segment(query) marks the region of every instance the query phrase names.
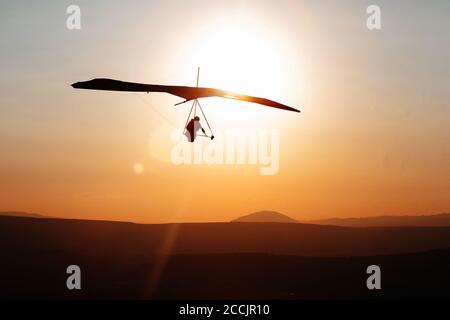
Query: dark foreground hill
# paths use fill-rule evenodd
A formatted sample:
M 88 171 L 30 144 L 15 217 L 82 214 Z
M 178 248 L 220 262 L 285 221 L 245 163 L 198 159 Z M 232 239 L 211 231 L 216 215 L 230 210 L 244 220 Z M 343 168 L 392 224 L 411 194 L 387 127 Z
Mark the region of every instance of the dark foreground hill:
M 245 252 L 313 256 L 353 256 L 390 254 L 425 251 L 442 248 L 450 248 L 450 227 L 362 228 L 352 228 L 303 224 L 267 223 L 239 223 L 163 224 L 144 225 L 120 222 L 54 219 L 41 219 L 10 217 L 0 217 L 0 250 L 20 250 L 24 248 L 32 250 L 52 250 L 56 252 L 62 251 L 75 255 L 81 252 L 94 257 L 99 253 L 114 255 L 121 255 L 124 259 L 135 254 L 208 254 Z
M 365 257 L 329 258 L 258 254 L 249 253 L 206 255 L 172 255 L 168 256 L 136 255 L 132 259 L 123 260 L 119 256 L 109 255 L 99 252 L 95 258 L 81 253 L 75 256 L 63 252 L 41 251 L 23 252 L 19 254 L 12 252 L 3 253 L 4 260 L 1 267 L 0 298 L 61 299 L 420 299 L 450 299 L 450 278 L 447 273 L 450 268 L 450 249 L 403 255 Z M 71 291 L 66 288 L 66 267 L 76 263 L 81 269 L 81 291 Z M 366 286 L 367 274 L 367 266 L 377 264 L 381 269 L 381 290 L 368 290 Z
M 183 299 L 210 298 L 265 299 L 408 298 L 450 298 L 450 276 L 450 249 L 431 250 L 450 246 L 450 228 L 348 228 L 295 224 L 237 223 L 169 225 L 141 225 L 113 222 L 0 217 L 0 298 L 138 298 Z M 382 272 L 382 291 L 369 291 L 366 287 L 366 268 L 373 264 L 380 265 Z M 70 265 L 79 265 L 82 271 L 82 291 L 70 291 L 66 289 L 66 268 Z M 412 252 L 403 255 L 397 252 Z

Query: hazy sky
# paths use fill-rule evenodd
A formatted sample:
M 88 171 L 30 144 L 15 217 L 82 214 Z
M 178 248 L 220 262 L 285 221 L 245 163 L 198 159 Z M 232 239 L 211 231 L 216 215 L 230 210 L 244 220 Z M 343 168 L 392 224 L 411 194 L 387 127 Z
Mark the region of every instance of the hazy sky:
M 14 210 L 77 218 L 130 220 L 144 222 L 199 221 L 224 221 L 257 210 L 277 210 L 298 219 L 396 214 L 426 214 L 450 211 L 450 1 L 379 1 L 109 1 L 1 1 L 0 10 L 0 211 Z M 201 67 L 200 85 L 218 87 L 273 99 L 302 110 L 301 115 L 251 104 L 217 99 L 201 100 L 209 119 L 219 136 L 228 129 L 243 130 L 276 129 L 279 133 L 279 169 L 276 175 L 260 175 L 261 164 L 175 165 L 170 156 L 175 144 L 169 137 L 173 129 L 183 128 L 190 105 L 172 107 L 182 99 L 169 95 L 86 91 L 71 89 L 70 83 L 101 77 L 148 83 L 194 85 L 197 65 Z M 375 3 L 381 7 L 382 30 L 371 31 L 366 28 L 366 7 Z M 66 8 L 73 3 L 81 7 L 81 30 L 68 30 Z M 215 143 L 199 139 L 200 146 Z

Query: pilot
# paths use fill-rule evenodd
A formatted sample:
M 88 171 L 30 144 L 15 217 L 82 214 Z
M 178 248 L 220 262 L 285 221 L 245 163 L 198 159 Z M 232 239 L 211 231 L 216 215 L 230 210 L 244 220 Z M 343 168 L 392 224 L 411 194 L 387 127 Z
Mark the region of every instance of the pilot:
M 197 134 L 197 131 L 201 129 L 204 135 L 205 134 L 206 136 L 206 133 L 204 129 L 201 125 L 200 122 L 200 118 L 197 116 L 194 117 L 194 118 L 190 120 L 186 127 L 185 134 L 189 142 L 194 142 L 195 139 Z

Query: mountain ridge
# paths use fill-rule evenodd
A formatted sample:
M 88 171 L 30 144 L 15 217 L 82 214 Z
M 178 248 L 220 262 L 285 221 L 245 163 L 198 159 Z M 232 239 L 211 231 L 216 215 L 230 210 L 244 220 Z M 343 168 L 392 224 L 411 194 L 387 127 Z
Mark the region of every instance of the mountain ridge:
M 298 221 L 286 215 L 279 212 L 266 210 L 268 211 L 260 211 L 254 212 L 244 216 L 242 216 L 232 220 L 231 222 L 266 222 L 289 223 L 297 223 Z
M 331 225 L 347 227 L 371 227 L 394 226 L 417 226 L 425 227 L 450 226 L 450 213 L 438 213 L 440 214 L 424 215 L 410 215 L 394 216 L 390 215 L 366 217 L 342 218 L 335 218 L 311 220 L 302 220 L 301 223 L 309 223 L 323 225 Z

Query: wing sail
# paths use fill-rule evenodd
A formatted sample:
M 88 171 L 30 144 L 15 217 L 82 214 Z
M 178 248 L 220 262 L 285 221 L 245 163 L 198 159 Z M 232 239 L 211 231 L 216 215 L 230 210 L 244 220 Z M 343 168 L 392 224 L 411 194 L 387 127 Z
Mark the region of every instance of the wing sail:
M 83 82 L 79 82 L 72 84 L 72 87 L 78 89 L 104 90 L 113 91 L 140 92 L 159 92 L 168 93 L 183 98 L 187 101 L 200 98 L 215 97 L 220 97 L 232 99 L 254 103 L 280 109 L 296 112 L 300 112 L 299 110 L 268 99 L 245 95 L 212 88 L 195 87 L 158 85 L 135 83 L 109 79 L 94 79 L 92 80 Z

